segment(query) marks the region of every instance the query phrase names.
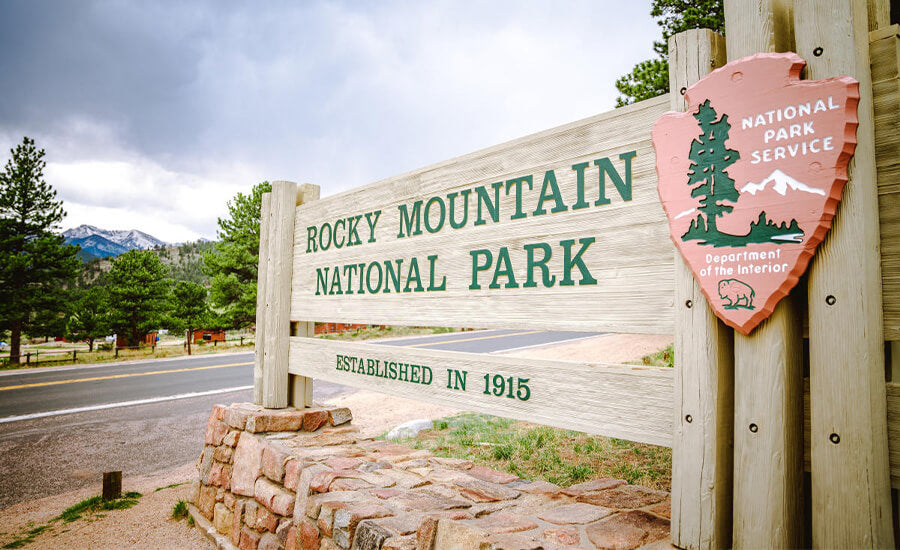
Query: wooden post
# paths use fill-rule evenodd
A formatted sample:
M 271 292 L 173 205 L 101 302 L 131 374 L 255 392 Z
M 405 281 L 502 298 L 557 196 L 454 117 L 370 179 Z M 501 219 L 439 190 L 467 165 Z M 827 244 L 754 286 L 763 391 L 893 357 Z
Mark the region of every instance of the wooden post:
M 265 322 L 265 304 L 266 282 L 268 259 L 268 247 L 269 221 L 272 197 L 270 193 L 263 193 L 261 200 L 261 214 L 259 235 L 258 272 L 256 321 L 254 346 L 255 350 L 254 373 L 254 403 L 262 405 L 263 395 L 262 376 L 263 370 Z
M 733 386 L 731 330 L 718 321 L 682 259 L 676 253 L 675 268 L 675 374 L 671 540 L 674 545 L 683 548 L 725 548 L 731 545 Z M 682 90 L 725 63 L 725 38 L 706 29 L 683 32 L 669 38 L 670 94 L 672 110 L 686 110 Z
M 733 543 L 735 548 L 797 548 L 803 546 L 803 352 L 801 336 L 801 322 L 791 297 L 786 297 L 777 306 L 772 315 L 748 336 L 735 332 L 734 349 L 735 356 L 734 497 Z M 753 3 L 740 0 L 725 0 L 726 37 L 728 60 L 732 61 L 761 52 L 783 52 L 793 50 L 792 7 L 787 0 L 765 0 Z
M 122 471 L 115 471 L 113 472 L 107 472 L 103 473 L 102 498 L 104 500 L 114 500 L 120 498 L 122 494 L 121 490 L 122 484 Z
M 860 89 L 856 153 L 849 167 L 849 176 L 831 233 L 820 247 L 809 271 L 811 450 L 812 504 L 812 543 L 814 547 L 859 548 L 893 547 L 887 437 L 878 200 L 876 185 L 872 89 L 870 73 L 867 4 L 864 0 L 796 0 L 794 10 L 795 32 L 798 53 L 807 60 L 806 76 L 812 80 L 847 74 L 859 80 Z
M 265 267 L 263 356 L 262 369 L 262 405 L 267 408 L 283 408 L 288 406 L 288 367 L 290 300 L 290 293 L 293 256 L 294 218 L 297 191 L 295 182 L 277 181 L 272 184 L 271 200 L 267 226 L 267 245 L 268 255 Z
M 289 404 L 298 408 L 312 406 L 313 379 L 308 377 L 293 375 L 289 375 Z M 296 202 L 297 206 L 319 199 L 321 187 L 309 184 L 302 184 L 297 188 Z M 314 321 L 291 321 L 291 336 L 314 337 Z

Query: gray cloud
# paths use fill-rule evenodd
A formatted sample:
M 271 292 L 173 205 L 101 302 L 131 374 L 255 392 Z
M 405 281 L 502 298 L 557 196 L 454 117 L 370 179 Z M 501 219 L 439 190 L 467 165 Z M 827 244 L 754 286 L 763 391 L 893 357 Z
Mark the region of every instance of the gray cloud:
M 650 44 L 658 32 L 647 14 L 649 7 L 629 2 L 364 2 L 230 2 L 6 1 L 0 5 L 0 146 L 26 135 L 37 137 L 52 161 L 71 164 L 94 161 L 130 163 L 136 170 L 123 171 L 121 208 L 141 208 L 133 202 L 148 189 L 164 198 L 181 184 L 207 186 L 209 199 L 217 204 L 201 217 L 205 223 L 183 223 L 187 233 L 213 236 L 215 216 L 224 213 L 224 204 L 241 182 L 245 188 L 262 179 L 293 179 L 321 184 L 324 195 L 612 108 L 615 78 L 650 53 Z M 69 177 L 63 197 L 87 207 L 116 204 L 110 195 L 79 189 Z

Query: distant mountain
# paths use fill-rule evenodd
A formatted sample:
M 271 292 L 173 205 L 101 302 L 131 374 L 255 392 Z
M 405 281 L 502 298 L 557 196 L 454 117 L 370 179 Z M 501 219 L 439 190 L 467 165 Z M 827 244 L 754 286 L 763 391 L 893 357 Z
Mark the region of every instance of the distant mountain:
M 148 249 L 160 246 L 166 246 L 167 243 L 138 230 L 107 230 L 88 225 L 82 225 L 62 232 L 66 243 L 80 246 L 82 250 L 79 256 L 84 260 L 116 256 L 132 249 Z
M 759 191 L 765 190 L 768 185 L 772 184 L 771 189 L 784 197 L 788 189 L 810 193 L 825 196 L 825 191 L 821 189 L 810 187 L 786 174 L 780 170 L 776 169 L 760 183 L 749 182 L 740 189 L 740 193 L 747 193 L 754 195 Z

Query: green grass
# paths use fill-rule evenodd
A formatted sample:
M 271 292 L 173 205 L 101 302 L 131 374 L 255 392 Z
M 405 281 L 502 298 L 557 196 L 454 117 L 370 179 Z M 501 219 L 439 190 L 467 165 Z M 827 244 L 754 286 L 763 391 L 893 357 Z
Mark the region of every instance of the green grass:
M 168 489 L 180 486 L 185 484 L 188 482 L 181 482 L 179 483 L 175 483 L 160 487 L 156 488 L 153 492 L 158 492 L 162 490 Z
M 651 366 L 656 366 L 674 368 L 674 344 L 670 344 L 669 346 L 657 352 L 643 356 L 639 364 Z
M 604 477 L 622 478 L 631 483 L 655 489 L 671 490 L 671 450 L 667 448 L 586 434 L 486 415 L 465 413 L 435 421 L 435 427 L 403 442 L 415 448 L 431 450 L 437 456 L 465 459 L 530 480 L 543 480 L 563 486 Z
M 189 512 L 187 503 L 184 499 L 179 499 L 174 506 L 172 511 L 171 518 L 176 520 L 180 520 L 189 517 Z
M 46 524 L 35 527 L 31 524 L 27 525 L 24 531 L 9 542 L 5 543 L 1 548 L 10 549 L 20 548 L 34 541 L 36 537 L 47 531 L 53 531 L 57 523 L 67 524 L 82 519 L 91 522 L 105 517 L 104 511 L 127 509 L 137 504 L 141 494 L 137 492 L 124 493 L 120 499 L 105 500 L 100 496 L 91 497 L 67 508 L 57 516 L 53 518 Z
M 95 514 L 100 511 L 107 510 L 127 509 L 137 504 L 139 499 L 142 495 L 136 491 L 123 494 L 121 498 L 112 500 L 104 500 L 101 496 L 97 496 L 86 499 L 66 509 L 58 516 L 50 521 L 56 521 L 61 520 L 67 523 L 80 519 L 86 514 Z

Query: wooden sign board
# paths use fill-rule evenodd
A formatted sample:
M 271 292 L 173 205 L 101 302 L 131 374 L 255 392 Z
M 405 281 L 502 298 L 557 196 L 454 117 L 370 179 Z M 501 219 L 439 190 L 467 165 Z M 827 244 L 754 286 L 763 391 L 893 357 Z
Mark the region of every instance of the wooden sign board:
M 670 368 L 544 360 L 493 355 L 406 348 L 371 344 L 292 337 L 290 343 L 290 373 L 413 399 L 591 433 L 670 447 L 672 428 L 672 399 L 674 371 Z
M 294 228 L 291 319 L 406 325 L 558 329 L 650 333 L 673 332 L 673 250 L 656 190 L 655 158 L 647 130 L 665 111 L 668 98 L 658 98 L 563 126 L 297 207 Z
M 728 63 L 691 86 L 686 93 L 689 106 L 686 113 L 667 112 L 653 127 L 653 141 L 658 155 L 659 193 L 671 227 L 671 235 L 717 317 L 746 335 L 773 312 L 776 305 L 796 284 L 831 225 L 847 176 L 847 167 L 856 145 L 858 83 L 848 76 L 817 81 L 799 81 L 805 62 L 795 53 L 759 54 Z

